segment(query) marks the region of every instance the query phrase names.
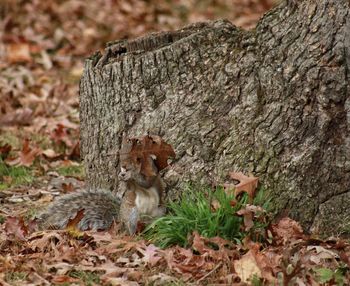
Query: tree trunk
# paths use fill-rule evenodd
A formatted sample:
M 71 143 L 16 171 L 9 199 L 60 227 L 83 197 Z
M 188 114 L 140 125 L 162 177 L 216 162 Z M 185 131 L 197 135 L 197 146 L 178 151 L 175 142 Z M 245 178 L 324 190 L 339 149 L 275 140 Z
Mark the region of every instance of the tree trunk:
M 241 171 L 259 176 L 261 184 L 269 190 L 275 208 L 279 211 L 286 211 L 294 218 L 300 221 L 305 229 L 326 233 L 350 232 L 350 109 L 350 16 L 349 0 L 301 0 L 282 3 L 263 17 L 253 31 L 242 31 L 227 21 L 219 21 L 195 24 L 178 31 L 152 34 L 135 40 L 110 43 L 104 55 L 97 53 L 86 61 L 80 88 L 81 133 L 82 155 L 86 165 L 87 183 L 92 187 L 118 189 L 118 150 L 120 146 L 122 133 L 126 131 L 128 135 L 159 134 L 176 149 L 177 159 L 164 176 L 170 189 L 168 196 L 172 198 L 177 196 L 184 182 L 191 181 L 204 183 L 223 182 L 229 171 Z

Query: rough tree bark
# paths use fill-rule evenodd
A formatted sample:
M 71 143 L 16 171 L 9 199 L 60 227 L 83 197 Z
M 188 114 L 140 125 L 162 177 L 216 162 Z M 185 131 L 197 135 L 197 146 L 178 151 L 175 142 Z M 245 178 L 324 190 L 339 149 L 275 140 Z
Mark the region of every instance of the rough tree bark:
M 120 146 L 122 132 L 127 131 L 129 135 L 159 134 L 177 150 L 177 161 L 165 174 L 165 179 L 171 187 L 170 198 L 177 195 L 183 183 L 190 180 L 208 183 L 224 181 L 228 170 L 239 170 L 259 176 L 262 184 L 267 187 L 277 210 L 287 210 L 292 217 L 300 221 L 305 228 L 324 233 L 350 232 L 350 110 L 350 9 L 348 0 L 301 0 L 297 1 L 287 1 L 265 15 L 254 30 L 244 32 L 227 21 L 219 21 L 195 24 L 178 31 L 152 34 L 132 41 L 118 41 L 110 44 L 103 55 L 97 53 L 86 61 L 80 88 L 81 135 L 82 155 L 86 165 L 87 183 L 91 186 L 118 190 L 118 156 L 114 155 Z

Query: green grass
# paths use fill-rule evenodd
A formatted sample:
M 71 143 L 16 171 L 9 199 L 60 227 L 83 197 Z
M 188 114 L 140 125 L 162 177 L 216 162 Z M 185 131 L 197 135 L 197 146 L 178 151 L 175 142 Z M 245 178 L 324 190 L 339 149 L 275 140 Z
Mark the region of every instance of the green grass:
M 50 140 L 49 136 L 40 134 L 32 134 L 31 133 L 30 138 L 34 144 L 36 144 L 43 150 L 53 148 L 52 143 Z
M 59 167 L 57 170 L 57 171 L 60 175 L 67 176 L 82 178 L 84 178 L 85 174 L 84 172 L 84 168 L 82 164 L 81 165 L 75 166 L 69 166 Z
M 218 236 L 238 242 L 248 234 L 242 231 L 243 218 L 235 214 L 237 211 L 247 204 L 248 198 L 246 194 L 233 206 L 230 205 L 234 197 L 225 193 L 223 189 L 218 189 L 214 192 L 207 187 L 203 190 L 190 188 L 184 190 L 184 194 L 180 202 L 171 202 L 169 205 L 169 214 L 156 220 L 146 228 L 144 233 L 145 237 L 163 248 L 172 245 L 177 244 L 181 246 L 188 246 L 188 238 L 195 230 L 201 235 L 207 237 L 213 237 Z M 219 206 L 214 212 L 212 209 L 212 201 L 218 201 Z M 257 222 L 257 229 L 266 227 L 266 223 L 262 222 Z M 261 194 L 256 199 L 263 201 Z
M 0 190 L 1 190 L 20 185 L 27 185 L 33 182 L 34 178 L 32 174 L 32 172 L 29 168 L 21 166 L 18 167 L 14 166 L 8 166 L 4 163 L 2 159 L 0 157 Z M 4 181 L 4 176 L 9 178 L 9 182 Z
M 73 270 L 69 272 L 69 276 L 73 278 L 76 278 L 80 280 L 84 283 L 84 285 L 90 286 L 93 285 L 100 284 L 100 278 L 97 273 L 86 271 L 84 271 Z
M 317 281 L 322 284 L 328 283 L 332 281 L 331 280 L 335 282 L 336 284 L 340 286 L 345 285 L 345 281 L 344 283 L 345 278 L 345 274 L 347 270 L 347 268 L 341 268 L 334 270 L 336 271 L 326 268 L 319 268 L 314 270 L 316 277 Z
M 1 145 L 3 145 L 8 144 L 12 146 L 12 148 L 17 149 L 21 149 L 22 145 L 22 140 L 18 137 L 21 137 L 17 134 L 13 134 L 13 132 L 8 132 L 4 131 L 6 132 L 1 132 L 1 137 L 0 141 Z
M 16 281 L 21 281 L 25 280 L 28 274 L 24 272 L 10 271 L 12 272 L 7 272 L 5 275 L 5 281 L 9 283 L 18 282 Z

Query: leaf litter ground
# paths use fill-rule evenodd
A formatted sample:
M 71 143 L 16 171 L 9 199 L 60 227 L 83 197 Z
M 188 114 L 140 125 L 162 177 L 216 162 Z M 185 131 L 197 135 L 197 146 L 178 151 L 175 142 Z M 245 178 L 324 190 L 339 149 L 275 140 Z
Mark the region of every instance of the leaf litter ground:
M 220 18 L 229 18 L 233 23 L 246 28 L 253 27 L 260 16 L 271 7 L 273 1 L 253 0 L 238 1 L 218 0 L 209 2 L 184 0 L 178 1 L 109 1 L 105 0 L 87 1 L 72 0 L 64 1 L 18 1 L 4 0 L 0 13 L 0 74 L 0 224 L 0 285 L 94 285 L 99 284 L 122 285 L 186 285 L 191 283 L 201 285 L 208 283 L 238 285 L 252 284 L 251 275 L 259 276 L 268 284 L 283 280 L 284 285 L 291 283 L 298 285 L 339 285 L 349 283 L 349 242 L 340 239 L 320 240 L 304 235 L 297 223 L 286 218 L 269 228 L 267 240 L 264 244 L 252 242 L 248 237 L 241 246 L 219 238 L 205 238 L 196 233 L 189 237 L 191 243 L 187 249 L 176 246 L 166 249 L 160 249 L 141 238 L 116 235 L 116 229 L 101 233 L 80 233 L 73 230 L 60 231 L 54 230 L 39 232 L 35 231 L 35 225 L 28 223 L 33 216 L 56 196 L 84 188 L 84 174 L 79 158 L 79 139 L 78 82 L 81 75 L 83 58 L 103 47 L 106 42 L 118 39 L 139 36 L 151 31 L 179 28 L 190 22 Z M 251 227 L 254 210 L 242 210 L 247 230 Z

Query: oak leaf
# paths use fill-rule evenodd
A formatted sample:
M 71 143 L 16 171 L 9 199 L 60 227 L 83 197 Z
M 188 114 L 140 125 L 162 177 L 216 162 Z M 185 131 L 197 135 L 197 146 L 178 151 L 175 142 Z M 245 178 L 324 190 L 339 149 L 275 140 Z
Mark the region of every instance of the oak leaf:
M 280 219 L 276 224 L 271 224 L 271 229 L 274 236 L 276 242 L 284 245 L 288 242 L 292 242 L 299 239 L 303 237 L 303 230 L 299 223 L 287 217 Z
M 241 194 L 241 193 L 246 192 L 251 200 L 253 200 L 258 184 L 258 178 L 253 176 L 249 176 L 251 177 L 245 175 L 241 172 L 230 172 L 229 175 L 231 179 L 239 181 L 238 185 L 232 184 L 224 184 L 224 188 L 227 190 L 234 190 L 235 197 L 236 197 Z
M 42 152 L 41 148 L 35 147 L 31 148 L 29 145 L 30 140 L 29 139 L 25 139 L 23 143 L 22 149 L 19 153 L 19 157 L 17 158 L 7 158 L 5 161 L 7 164 L 12 166 L 15 165 L 24 166 L 28 167 L 32 165 L 36 157 L 40 155 Z
M 69 137 L 68 129 L 63 124 L 59 123 L 55 126 L 57 127 L 51 132 L 50 137 L 58 144 L 63 143 L 68 147 L 72 147 L 73 145 L 73 143 Z
M 18 239 L 23 241 L 27 239 L 25 238 L 28 234 L 28 229 L 24 222 L 23 218 L 21 217 L 19 218 L 10 216 L 6 218 L 5 225 L 5 232 L 8 234 L 14 235 L 14 237 Z
M 242 282 L 246 283 L 250 282 L 253 277 L 256 276 L 261 277 L 262 275 L 260 268 L 258 266 L 257 262 L 253 253 L 252 250 L 250 250 L 238 260 L 236 260 L 233 262 L 235 270 Z
M 145 264 L 149 264 L 151 267 L 156 265 L 158 262 L 158 261 L 163 257 L 159 256 L 159 248 L 155 246 L 152 243 L 144 248 L 142 247 L 137 248 L 140 253 L 142 253 L 143 257 L 142 260 Z
M 238 215 L 243 216 L 244 220 L 244 223 L 245 231 L 249 231 L 254 225 L 253 219 L 264 213 L 264 209 L 258 206 L 251 205 L 247 204 L 246 206 L 242 208 L 238 211 L 237 212 Z
M 12 43 L 6 45 L 6 60 L 11 63 L 28 62 L 28 63 L 32 62 L 32 59 L 30 51 L 30 45 L 27 43 Z
M 0 119 L 0 126 L 4 126 L 23 125 L 28 125 L 32 123 L 33 119 L 33 110 L 29 108 L 21 108 L 11 112 L 9 112 L 3 115 Z
M 175 152 L 170 144 L 167 144 L 161 137 L 153 135 L 145 135 L 147 136 L 128 138 L 123 138 L 122 146 L 120 152 L 120 156 L 121 160 L 127 159 L 131 159 L 132 161 L 141 163 L 141 173 L 149 177 L 155 176 L 158 172 L 162 170 L 168 166 L 168 160 L 175 157 Z M 157 168 L 157 172 L 153 167 L 153 163 Z

